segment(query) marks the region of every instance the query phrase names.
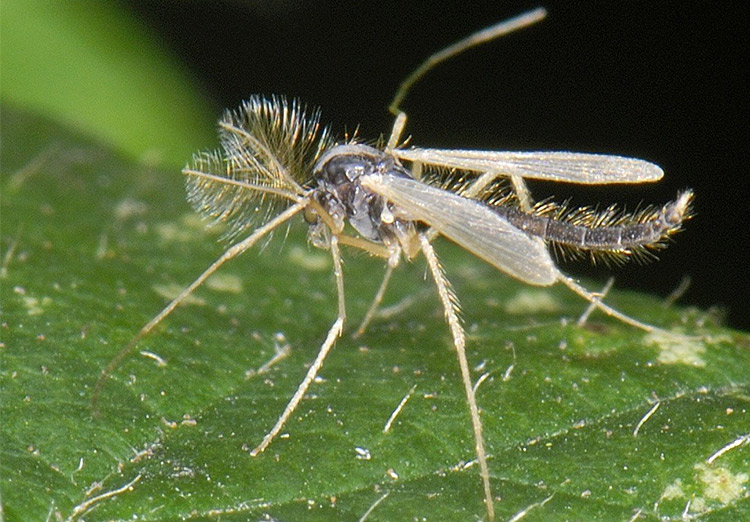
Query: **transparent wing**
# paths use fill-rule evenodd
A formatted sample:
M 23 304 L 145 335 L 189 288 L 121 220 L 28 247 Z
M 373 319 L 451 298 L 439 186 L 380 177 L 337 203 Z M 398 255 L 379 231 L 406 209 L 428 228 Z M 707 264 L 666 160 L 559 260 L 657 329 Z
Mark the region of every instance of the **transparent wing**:
M 495 172 L 506 175 L 516 174 L 524 178 L 583 184 L 612 184 L 652 182 L 662 178 L 663 170 L 655 164 L 639 159 L 617 156 L 570 152 L 515 152 L 412 148 L 414 149 L 395 149 L 391 153 L 402 160 L 419 162 L 426 164 L 479 172 Z
M 407 218 L 424 222 L 462 247 L 506 273 L 530 284 L 549 285 L 557 280 L 559 273 L 543 241 L 529 236 L 481 203 L 406 177 L 387 175 L 375 175 L 362 177 L 362 184 L 368 189 L 382 196 L 395 205 Z

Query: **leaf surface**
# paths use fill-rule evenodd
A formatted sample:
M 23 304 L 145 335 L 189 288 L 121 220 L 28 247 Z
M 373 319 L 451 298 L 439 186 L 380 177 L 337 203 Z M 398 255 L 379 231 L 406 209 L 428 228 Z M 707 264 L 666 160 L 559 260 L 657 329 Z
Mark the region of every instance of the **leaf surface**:
M 347 252 L 344 268 L 350 324 L 280 438 L 258 457 L 248 455 L 287 404 L 335 317 L 335 292 L 328 253 L 307 247 L 302 220 L 264 246 L 230 263 L 140 344 L 102 389 L 100 416 L 92 417 L 91 392 L 102 368 L 165 303 L 221 253 L 217 230 L 207 230 L 185 202 L 180 172 L 154 171 L 127 161 L 55 125 L 4 107 L 2 114 L 2 408 L 0 468 L 4 514 L 7 520 L 254 520 L 358 520 L 374 505 L 366 520 L 474 520 L 485 516 L 470 424 L 456 360 L 438 302 L 420 259 L 397 270 L 384 304 L 400 306 L 395 314 L 377 320 L 360 340 L 350 337 L 385 272 L 381 261 Z M 692 309 L 664 308 L 656 297 L 613 291 L 607 301 L 643 321 L 703 336 L 698 341 L 673 344 L 595 314 L 584 329 L 573 321 L 587 305 L 564 288 L 533 288 L 517 283 L 444 241 L 435 244 L 461 302 L 474 380 L 487 375 L 478 390 L 499 520 L 528 509 L 528 520 L 640 520 L 680 519 L 685 510 L 699 520 L 750 520 L 748 477 L 750 466 L 750 336 L 713 325 L 708 313 Z M 386 434 L 382 428 L 410 389 L 414 391 Z M 264 369 L 282 348 L 290 352 Z

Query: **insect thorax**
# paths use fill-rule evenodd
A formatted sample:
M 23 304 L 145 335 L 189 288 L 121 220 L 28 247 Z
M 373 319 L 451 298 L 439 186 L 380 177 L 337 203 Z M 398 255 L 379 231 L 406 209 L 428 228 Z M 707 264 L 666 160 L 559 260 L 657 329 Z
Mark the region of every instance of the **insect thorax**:
M 376 174 L 386 174 L 394 176 L 412 177 L 407 169 L 400 165 L 394 157 L 378 149 L 360 144 L 348 144 L 335 146 L 320 157 L 314 168 L 313 176 L 315 181 L 312 197 L 330 217 L 338 230 L 342 229 L 347 220 L 361 237 L 370 241 L 389 244 L 395 239 L 406 236 L 414 228 L 411 222 L 397 219 L 393 214 L 393 207 L 380 196 L 364 188 L 361 183 L 363 177 Z M 319 236 L 321 224 L 318 219 L 310 220 L 311 227 L 310 236 L 315 245 Z

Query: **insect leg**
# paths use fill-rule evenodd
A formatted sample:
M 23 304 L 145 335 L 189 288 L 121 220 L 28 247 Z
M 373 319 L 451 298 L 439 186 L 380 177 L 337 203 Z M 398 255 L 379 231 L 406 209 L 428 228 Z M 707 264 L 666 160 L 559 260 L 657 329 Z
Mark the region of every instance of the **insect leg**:
M 482 174 L 462 193 L 465 197 L 472 198 L 476 197 L 481 191 L 493 181 L 499 177 L 509 177 L 519 201 L 520 208 L 525 212 L 531 212 L 532 208 L 532 201 L 530 193 L 522 176 L 516 173 L 510 175 L 500 172 L 495 172 L 489 171 Z
M 387 259 L 391 258 L 391 252 L 381 244 L 375 243 L 358 237 L 345 234 L 338 234 L 338 239 L 340 244 L 360 249 L 371 255 Z
M 480 469 L 480 475 L 484 486 L 485 502 L 489 521 L 494 521 L 494 507 L 490 483 L 490 479 L 480 417 L 465 351 L 465 333 L 458 316 L 458 303 L 457 298 L 453 292 L 429 240 L 423 233 L 419 237 L 422 251 L 427 261 L 428 266 L 437 288 L 438 294 L 444 309 L 446 322 L 449 326 L 457 354 L 474 433 L 476 454 Z
M 355 339 L 362 335 L 374 316 L 381 302 L 387 288 L 392 273 L 398 264 L 401 253 L 401 248 L 388 248 L 381 244 L 374 243 L 370 241 L 357 237 L 344 234 L 337 235 L 340 244 L 358 248 L 372 255 L 388 259 L 388 266 L 382 282 L 362 322 L 353 335 Z
M 542 8 L 536 8 L 471 34 L 459 41 L 430 56 L 411 73 L 401 84 L 393 99 L 389 108 L 390 112 L 395 115 L 401 112 L 400 105 L 412 86 L 416 82 L 437 65 L 469 49 L 533 24 L 546 17 L 546 11 Z
M 585 325 L 590 315 L 596 308 L 598 303 L 600 303 L 606 296 L 609 291 L 612 287 L 614 283 L 614 277 L 610 277 L 605 284 L 602 290 L 595 294 L 595 301 L 591 302 L 587 308 L 577 321 L 577 326 L 582 327 Z
M 510 179 L 517 197 L 518 197 L 520 209 L 527 213 L 532 211 L 533 202 L 527 186 L 522 176 L 515 174 L 511 174 Z
M 576 282 L 573 278 L 560 274 L 559 273 L 558 280 L 567 286 L 574 292 L 602 311 L 606 314 L 619 320 L 624 323 L 645 331 L 647 332 L 662 331 L 662 329 L 642 322 L 630 317 L 602 302 L 601 298 L 588 290 Z M 663 331 L 667 333 L 671 332 Z
M 397 146 L 406 124 L 407 118 L 406 114 L 402 111 L 399 111 L 394 122 L 393 128 L 386 147 L 386 151 L 390 151 L 397 147 Z
M 361 336 L 368 326 L 375 314 L 382 300 L 395 267 L 389 264 L 388 265 L 384 277 L 377 292 L 360 325 L 353 336 L 355 339 Z
M 102 388 L 108 378 L 132 351 L 142 338 L 161 322 L 190 295 L 211 275 L 219 269 L 226 262 L 242 253 L 253 245 L 262 237 L 304 209 L 307 201 L 301 200 L 264 225 L 258 228 L 248 237 L 230 247 L 195 280 L 187 287 L 160 312 L 145 325 L 141 329 L 136 335 L 109 363 L 102 372 L 94 388 L 91 400 L 92 409 L 95 415 L 98 413 L 97 403 Z
M 417 180 L 421 180 L 422 178 L 423 171 L 424 167 L 424 164 L 420 162 L 416 161 L 414 161 L 411 165 L 411 171 L 413 178 Z
M 281 431 L 284 425 L 300 403 L 322 366 L 325 359 L 337 339 L 342 333 L 346 315 L 345 306 L 342 265 L 337 235 L 331 234 L 330 249 L 333 260 L 338 299 L 338 314 L 337 318 L 331 327 L 317 355 L 297 389 L 273 427 L 265 436 L 260 444 L 249 453 L 254 457 L 264 451 Z

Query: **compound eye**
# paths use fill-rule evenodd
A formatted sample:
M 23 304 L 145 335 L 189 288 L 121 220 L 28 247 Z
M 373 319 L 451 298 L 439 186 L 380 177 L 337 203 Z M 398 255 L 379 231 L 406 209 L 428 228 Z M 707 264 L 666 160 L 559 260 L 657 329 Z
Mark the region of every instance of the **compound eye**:
M 353 182 L 363 175 L 365 175 L 372 171 L 375 167 L 370 159 L 359 155 L 346 155 L 331 159 L 321 168 L 323 177 L 327 182 L 334 186 L 338 186 Z
M 323 171 L 326 181 L 334 186 L 339 186 L 350 181 L 349 174 L 349 165 L 340 161 L 333 160 L 324 166 Z

